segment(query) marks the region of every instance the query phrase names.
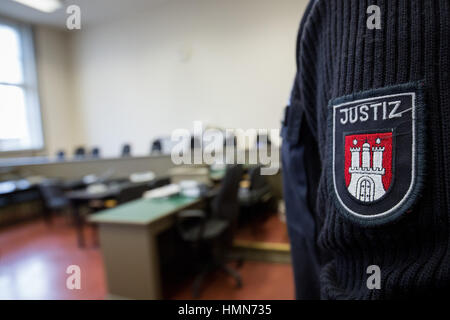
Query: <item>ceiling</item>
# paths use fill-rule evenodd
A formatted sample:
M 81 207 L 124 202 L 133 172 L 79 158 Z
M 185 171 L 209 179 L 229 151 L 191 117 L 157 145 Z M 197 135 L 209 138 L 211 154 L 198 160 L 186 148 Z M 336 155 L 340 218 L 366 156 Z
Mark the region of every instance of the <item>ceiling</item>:
M 148 9 L 160 3 L 170 1 L 168 0 L 79 0 L 62 0 L 63 4 L 62 8 L 52 13 L 44 13 L 11 0 L 0 0 L 0 15 L 18 20 L 35 24 L 52 26 L 65 28 L 66 19 L 69 15 L 64 11 L 69 5 L 74 4 L 79 6 L 81 10 L 81 17 L 82 25 L 90 25 L 118 18 L 122 16 Z

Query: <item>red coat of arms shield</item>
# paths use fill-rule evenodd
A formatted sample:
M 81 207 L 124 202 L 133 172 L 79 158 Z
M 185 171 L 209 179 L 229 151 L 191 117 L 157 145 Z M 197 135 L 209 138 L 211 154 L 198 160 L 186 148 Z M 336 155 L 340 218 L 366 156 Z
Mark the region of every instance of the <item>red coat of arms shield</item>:
M 363 202 L 373 202 L 383 197 L 387 192 L 391 184 L 392 176 L 392 131 L 372 134 L 354 134 L 345 136 L 345 181 L 347 189 L 352 196 Z

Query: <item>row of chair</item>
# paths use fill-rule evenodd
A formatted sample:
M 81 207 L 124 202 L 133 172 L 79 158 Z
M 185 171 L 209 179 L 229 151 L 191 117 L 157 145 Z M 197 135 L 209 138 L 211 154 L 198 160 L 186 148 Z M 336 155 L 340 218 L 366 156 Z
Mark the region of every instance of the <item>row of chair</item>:
M 88 152 L 85 147 L 78 147 L 74 150 L 73 157 L 76 159 L 84 159 L 88 158 L 97 159 L 101 157 L 101 152 L 99 147 L 95 147 L 93 148 Z M 127 157 L 131 156 L 131 145 L 129 144 L 125 144 L 122 146 L 121 155 L 123 157 Z M 61 161 L 66 159 L 66 152 L 63 150 L 58 150 L 56 155 L 57 159 Z
M 95 159 L 101 157 L 101 152 L 99 147 L 94 147 L 88 152 L 85 147 L 78 147 L 74 150 L 73 157 L 76 159 L 80 159 L 91 158 Z M 150 154 L 159 154 L 164 153 L 167 149 L 167 139 L 161 139 L 163 138 L 154 140 L 151 144 L 150 150 Z M 120 154 L 121 157 L 128 157 L 132 155 L 132 148 L 131 144 L 123 144 Z M 58 160 L 65 160 L 66 156 L 66 152 L 63 150 L 58 150 L 56 156 Z M 193 148 L 195 144 L 195 137 L 191 142 L 191 147 Z
M 150 154 L 154 155 L 155 154 L 167 153 L 171 147 L 170 139 L 166 138 L 159 138 L 154 140 L 151 144 L 150 150 Z M 95 159 L 101 157 L 101 152 L 99 147 L 94 147 L 88 152 L 85 147 L 77 147 L 74 151 L 73 157 L 76 159 L 92 158 Z M 131 145 L 127 143 L 123 145 L 120 153 L 121 157 L 128 157 L 132 155 L 132 149 Z M 229 136 L 224 141 L 224 146 L 229 145 L 237 146 L 237 140 L 236 136 Z M 266 141 L 267 145 L 271 144 L 270 138 L 266 136 L 263 140 L 261 135 L 257 135 L 256 146 L 261 148 L 262 144 L 262 141 Z M 193 150 L 195 147 L 200 145 L 200 138 L 192 136 L 190 142 L 190 146 Z M 66 152 L 63 150 L 59 150 L 56 156 L 58 160 L 65 160 L 66 156 Z

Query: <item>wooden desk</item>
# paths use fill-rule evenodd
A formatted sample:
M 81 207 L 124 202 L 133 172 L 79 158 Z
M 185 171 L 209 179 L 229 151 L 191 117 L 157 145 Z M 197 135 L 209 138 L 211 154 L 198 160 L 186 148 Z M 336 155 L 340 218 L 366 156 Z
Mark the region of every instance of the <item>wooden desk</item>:
M 114 181 L 110 182 L 105 191 L 93 193 L 88 191 L 87 189 L 77 190 L 71 191 L 66 193 L 66 197 L 70 200 L 72 209 L 71 211 L 73 216 L 77 231 L 78 244 L 80 248 L 83 248 L 85 245 L 83 230 L 84 224 L 84 219 L 81 214 L 80 209 L 83 206 L 87 205 L 91 201 L 102 201 L 110 199 L 117 199 L 119 196 L 122 189 L 127 188 L 133 186 L 147 186 L 150 191 L 154 186 L 160 179 L 156 179 L 154 180 L 145 182 L 137 183 L 127 182 L 127 181 L 118 183 Z
M 151 299 L 162 299 L 161 276 L 159 268 L 159 256 L 157 242 L 157 235 L 173 225 L 175 218 L 174 213 L 201 203 L 201 199 L 195 198 L 188 198 L 181 196 L 176 196 L 166 199 L 141 199 L 92 215 L 89 220 L 99 224 L 100 243 L 104 261 L 108 286 L 109 298 Z

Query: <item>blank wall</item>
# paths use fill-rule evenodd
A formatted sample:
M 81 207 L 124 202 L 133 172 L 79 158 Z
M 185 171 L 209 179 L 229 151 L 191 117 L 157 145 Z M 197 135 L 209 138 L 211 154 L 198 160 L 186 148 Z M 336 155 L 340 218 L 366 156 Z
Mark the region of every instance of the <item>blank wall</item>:
M 73 80 L 75 132 L 72 139 L 78 143 L 101 146 L 104 155 L 118 155 L 121 143 L 132 142 L 136 154 L 148 154 L 151 139 L 159 135 L 170 134 L 173 129 L 180 128 L 191 129 L 195 120 L 228 128 L 279 128 L 283 109 L 287 102 L 295 72 L 295 55 L 296 37 L 300 20 L 307 2 L 306 0 L 232 0 L 228 1 L 212 0 L 179 0 L 165 3 L 134 15 L 87 27 L 71 33 L 71 52 L 73 60 Z

